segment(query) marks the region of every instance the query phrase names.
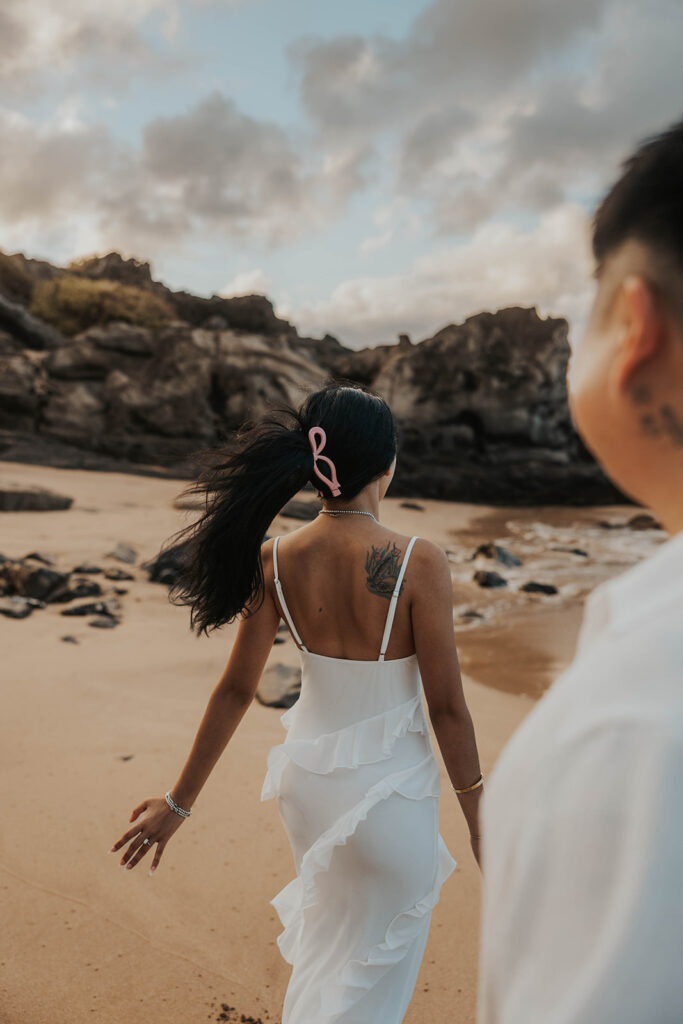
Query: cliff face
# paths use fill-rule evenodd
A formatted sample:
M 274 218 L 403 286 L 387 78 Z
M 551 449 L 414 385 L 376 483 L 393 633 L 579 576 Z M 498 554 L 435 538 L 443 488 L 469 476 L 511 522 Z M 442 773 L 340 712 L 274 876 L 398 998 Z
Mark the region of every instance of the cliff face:
M 414 346 L 405 336 L 396 344 L 354 352 L 332 338 L 302 339 L 292 325 L 274 315 L 272 304 L 262 296 L 208 299 L 171 291 L 152 279 L 149 265 L 112 254 L 65 269 L 17 256 L 0 259 L 0 458 L 189 476 L 197 470 L 190 453 L 200 447 L 228 442 L 242 421 L 260 416 L 273 401 L 297 402 L 328 378 L 351 380 L 373 388 L 387 399 L 398 420 L 401 449 L 392 493 L 507 504 L 620 500 L 574 434 L 567 407 L 565 374 L 569 351 L 566 320 L 538 318 L 535 309 L 510 309 L 478 314 Z

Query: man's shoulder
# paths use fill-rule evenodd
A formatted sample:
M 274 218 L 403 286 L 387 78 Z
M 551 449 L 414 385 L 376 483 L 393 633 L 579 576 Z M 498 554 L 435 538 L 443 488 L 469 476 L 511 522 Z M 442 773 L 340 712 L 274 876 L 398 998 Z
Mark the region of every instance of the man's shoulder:
M 607 770 L 611 775 L 636 762 L 642 763 L 652 756 L 669 756 L 683 768 L 683 679 L 659 675 L 656 679 L 644 673 L 639 677 L 639 686 L 625 685 L 626 664 L 632 672 L 633 665 L 618 658 L 607 667 L 585 655 L 577 660 L 555 682 L 528 714 L 502 750 L 491 774 L 490 785 L 504 802 L 513 791 L 525 788 L 532 792 L 540 787 L 544 791 L 583 768 L 599 777 Z

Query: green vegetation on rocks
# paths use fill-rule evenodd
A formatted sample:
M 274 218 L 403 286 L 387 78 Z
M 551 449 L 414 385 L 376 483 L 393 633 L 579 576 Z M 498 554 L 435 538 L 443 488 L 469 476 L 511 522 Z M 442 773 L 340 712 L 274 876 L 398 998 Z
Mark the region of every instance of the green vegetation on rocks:
M 161 327 L 174 319 L 174 311 L 167 301 L 147 290 L 109 280 L 92 280 L 75 275 L 68 274 L 56 280 L 38 282 L 35 287 L 30 309 L 33 314 L 57 327 L 63 334 L 72 336 L 94 325 L 102 325 L 114 321 L 122 321 L 154 329 Z

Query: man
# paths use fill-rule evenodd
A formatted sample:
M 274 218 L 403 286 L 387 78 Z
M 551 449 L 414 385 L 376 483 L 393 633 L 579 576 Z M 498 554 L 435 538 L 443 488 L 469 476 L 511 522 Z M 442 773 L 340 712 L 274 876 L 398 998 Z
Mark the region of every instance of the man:
M 569 382 L 572 416 L 586 444 L 621 490 L 653 510 L 671 536 L 652 557 L 598 588 L 588 599 L 575 661 L 532 710 L 500 755 L 481 800 L 483 894 L 478 1024 L 681 1024 L 683 1020 L 683 122 L 639 147 L 595 214 L 593 235 L 597 288 L 587 328 L 571 359 Z

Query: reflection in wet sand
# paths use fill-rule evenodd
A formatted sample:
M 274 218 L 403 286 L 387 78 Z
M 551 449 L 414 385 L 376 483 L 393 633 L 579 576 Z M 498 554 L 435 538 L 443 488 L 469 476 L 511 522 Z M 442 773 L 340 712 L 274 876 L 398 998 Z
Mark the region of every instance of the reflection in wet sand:
M 510 614 L 503 622 L 490 625 L 486 624 L 457 634 L 458 647 L 462 671 L 481 683 L 509 693 L 524 694 L 536 698 L 540 697 L 557 676 L 567 667 L 573 657 L 582 617 L 582 607 L 576 604 L 561 610 L 539 610 L 531 616 L 527 613 Z

